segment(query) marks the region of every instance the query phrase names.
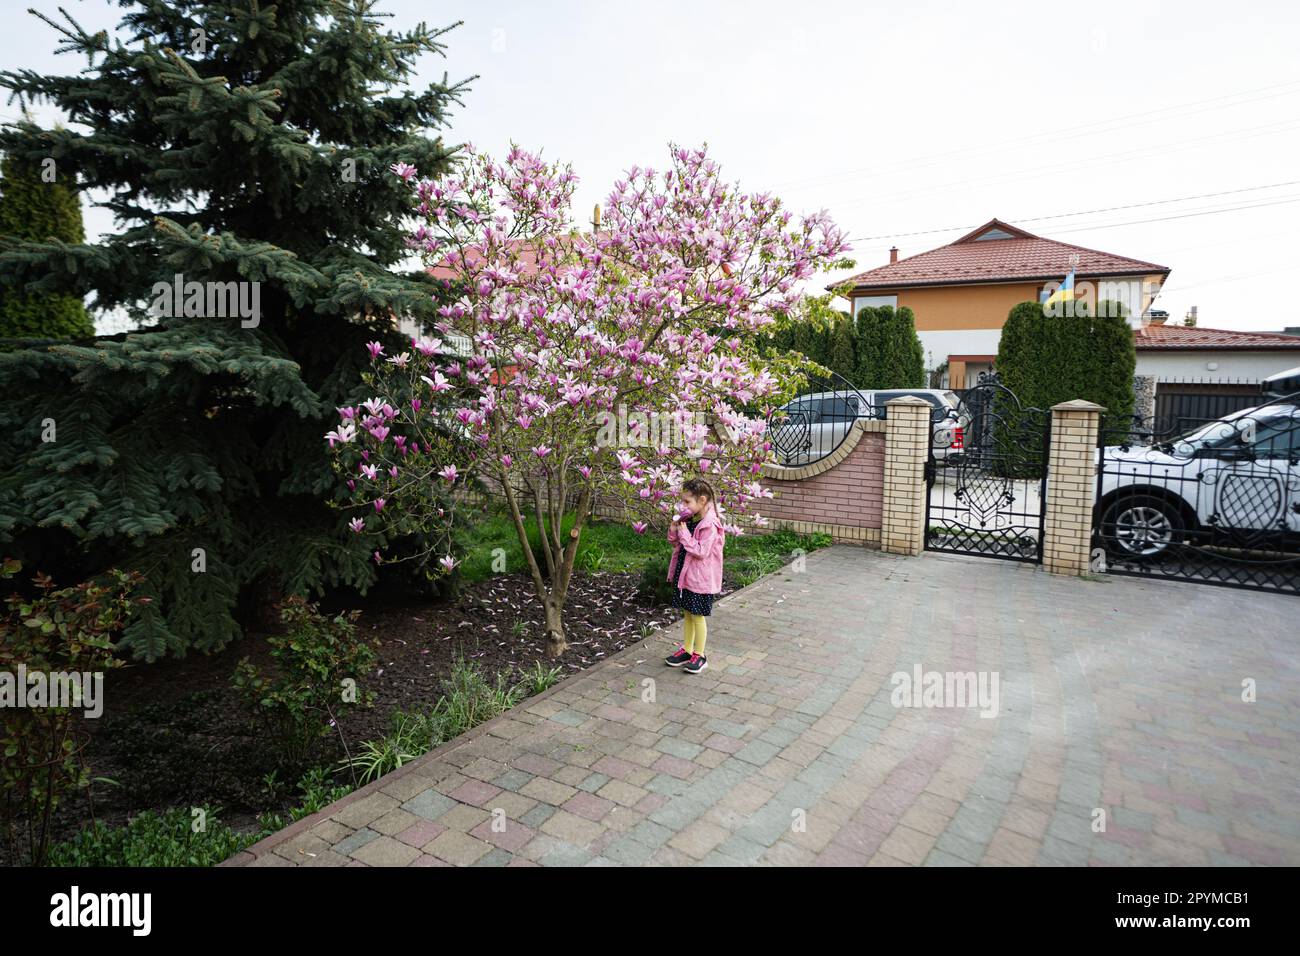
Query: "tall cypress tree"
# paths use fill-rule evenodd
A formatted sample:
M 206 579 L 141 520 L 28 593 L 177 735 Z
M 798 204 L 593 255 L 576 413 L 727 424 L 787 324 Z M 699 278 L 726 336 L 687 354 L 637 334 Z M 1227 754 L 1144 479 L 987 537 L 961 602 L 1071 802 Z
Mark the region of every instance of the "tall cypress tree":
M 856 322 L 858 347 L 858 387 L 879 389 L 922 388 L 925 384 L 923 348 L 915 331 L 914 313 L 907 307 L 896 309 L 891 306 L 863 307 L 859 310 Z
M 60 180 L 99 195 L 121 230 L 99 241 L 0 239 L 0 279 L 21 292 L 91 293 L 96 310 L 125 309 L 142 329 L 81 344 L 30 348 L 0 356 L 0 548 L 61 574 L 89 575 L 111 563 L 143 571 L 152 603 L 129 625 L 124 642 L 139 658 L 219 648 L 237 635 L 236 601 L 251 592 L 304 592 L 339 583 L 365 588 L 374 580 L 373 540 L 350 533 L 326 501 L 337 489 L 322 439 L 355 386 L 368 339 L 398 344 L 393 315 L 432 320 L 436 306 L 424 273 L 402 271 L 408 192 L 389 167 L 403 161 L 432 176 L 445 171 L 454 152 L 436 134 L 465 84 L 441 82 L 416 91 L 407 86 L 420 55 L 442 52 L 445 28 L 392 31 L 369 0 L 118 0 L 126 11 L 116 38 L 41 17 L 62 35 L 61 49 L 88 57 L 92 68 L 80 75 L 42 75 L 27 69 L 0 72 L 0 83 L 24 100 L 45 100 L 62 110 L 70 125 L 49 130 L 25 120 L 0 131 L 0 148 L 26 164 L 54 160 Z M 206 294 L 177 301 L 164 291 L 178 277 Z M 223 289 L 237 291 L 259 316 L 220 301 Z
M 21 163 L 16 157 L 6 156 L 0 164 L 0 235 L 41 242 L 80 243 L 85 239 L 79 195 L 58 179 L 56 166 L 48 163 L 42 168 Z M 80 298 L 72 295 L 14 289 L 0 285 L 0 339 L 21 338 L 73 339 L 93 336 L 94 327 Z
M 1118 420 L 1132 414 L 1135 353 L 1133 334 L 1123 304 L 1102 300 L 1095 309 L 1082 302 L 1076 302 L 1069 315 L 1049 316 L 1037 302 L 1024 302 L 1013 307 L 1002 330 L 996 363 L 1001 383 L 1014 393 L 1022 405 L 1045 409 L 1064 401 L 1083 399 L 1103 405 Z
M 857 371 L 854 381 L 859 388 L 870 389 L 879 387 L 879 371 L 881 359 L 882 339 L 882 326 L 879 308 L 874 307 L 862 307 L 855 316 L 856 364 Z
M 848 314 L 842 314 L 833 319 L 832 336 L 827 365 L 848 382 L 856 384 L 856 346 L 854 326 Z

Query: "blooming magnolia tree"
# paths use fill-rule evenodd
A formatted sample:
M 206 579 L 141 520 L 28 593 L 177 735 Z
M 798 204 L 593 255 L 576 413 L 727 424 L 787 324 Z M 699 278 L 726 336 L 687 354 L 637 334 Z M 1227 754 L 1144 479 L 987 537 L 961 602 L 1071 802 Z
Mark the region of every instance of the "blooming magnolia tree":
M 361 533 L 390 529 L 394 522 L 432 532 L 429 541 L 442 541 L 453 510 L 446 493 L 472 476 L 505 499 L 545 618 L 548 655 L 564 652 L 563 610 L 582 530 L 597 505 L 615 507 L 639 533 L 666 521 L 682 482 L 695 474 L 712 482 L 727 530 L 740 534 L 743 522 L 764 524 L 757 502 L 772 495 L 758 480 L 769 451 L 766 419 L 797 385 L 798 358 L 760 357 L 758 340 L 799 301 L 797 282 L 841 261 L 847 241 L 824 213 L 796 219 L 770 194 L 747 194 L 724 182 L 706 152 L 673 147 L 668 170 L 632 168 L 608 195 L 603 225 L 593 233 L 576 232 L 569 213 L 576 175 L 515 147 L 501 163 L 471 149 L 455 174 L 432 182 L 404 164 L 393 168 L 411 187 L 420 223 L 408 241 L 449 286 L 438 324 L 442 338 L 412 342 L 411 351 L 391 356 L 372 344 L 370 381 L 379 395 L 360 407 L 341 409 L 341 425 L 327 436 L 349 469 L 358 516 L 352 526 Z M 451 571 L 458 558 L 441 554 L 441 567 Z

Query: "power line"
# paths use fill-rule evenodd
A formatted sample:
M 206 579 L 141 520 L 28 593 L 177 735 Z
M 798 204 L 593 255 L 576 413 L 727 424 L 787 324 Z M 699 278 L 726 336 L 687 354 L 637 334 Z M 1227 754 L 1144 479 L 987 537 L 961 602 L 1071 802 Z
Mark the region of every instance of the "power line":
M 1180 293 L 1190 289 L 1229 284 L 1251 278 L 1296 270 L 1297 266 L 1293 264 L 1255 272 L 1221 276 L 1210 279 L 1169 287 L 1161 287 L 1160 296 L 1170 292 Z
M 1185 214 L 1115 223 L 1108 223 L 1078 227 L 1060 231 L 1066 233 L 1092 230 L 1104 228 L 1114 228 L 1131 225 L 1190 218 L 1227 212 L 1232 212 L 1300 202 L 1300 196 L 1252 204 L 1224 207 Z
M 1015 223 L 1036 222 L 1098 213 L 1153 206 L 1276 188 L 1300 184 L 1300 180 L 1283 182 L 1160 200 L 1098 208 L 1043 216 L 1014 218 L 1009 221 Z M 855 237 L 849 241 L 870 241 L 889 238 L 901 238 L 972 229 L 980 224 L 973 224 L 893 234 L 887 234 L 865 237 Z
M 897 160 L 893 162 L 789 180 L 773 184 L 773 188 L 815 183 L 870 172 L 878 172 L 901 167 L 910 167 L 933 160 L 986 150 L 996 152 L 1045 138 L 1051 143 L 1054 138 L 1067 139 L 1109 131 L 1108 125 L 1161 113 L 1239 98 L 1256 93 L 1273 93 L 1269 95 L 1200 110 L 1168 118 L 1176 119 L 1216 109 L 1228 108 L 1299 92 L 1294 89 L 1278 93 L 1271 92 L 1300 85 L 1300 79 L 1241 91 L 1216 97 L 1118 116 L 1081 125 L 1077 125 L 1001 140 L 994 144 L 967 147 Z M 1112 127 L 1116 129 L 1129 128 L 1135 123 Z
M 883 200 L 876 195 L 866 195 L 838 201 L 837 208 L 870 201 L 879 206 L 887 206 L 912 201 L 920 197 L 980 185 L 997 185 L 999 181 L 1021 183 L 1027 180 L 1053 175 L 1062 176 L 1107 165 L 1119 164 L 1153 156 L 1164 157 L 1176 152 L 1206 147 L 1224 139 L 1240 142 L 1246 139 L 1288 132 L 1300 127 L 1295 117 L 1271 123 L 1221 132 L 1170 143 L 1160 143 L 1083 160 L 1072 160 L 992 173 L 988 175 L 961 179 L 940 184 L 891 193 L 888 198 Z

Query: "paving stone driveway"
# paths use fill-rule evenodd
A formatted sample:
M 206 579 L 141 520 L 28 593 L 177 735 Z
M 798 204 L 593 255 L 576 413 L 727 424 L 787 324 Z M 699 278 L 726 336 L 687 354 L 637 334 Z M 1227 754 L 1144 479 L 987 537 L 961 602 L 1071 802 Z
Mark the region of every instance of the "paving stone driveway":
M 676 627 L 598 665 L 241 853 L 225 865 L 865 865 L 1024 865 L 1300 864 L 1300 672 L 1296 598 L 1166 581 L 1070 579 L 999 560 L 934 555 L 906 559 L 841 545 L 809 555 L 802 573 L 790 566 L 718 603 L 710 628 L 710 668 L 698 677 L 667 669 L 661 662 L 679 635 Z M 997 716 L 982 718 L 976 708 L 895 707 L 891 674 L 923 670 L 998 672 L 1001 693 Z M 1242 681 L 1255 681 L 1256 702 L 1242 702 Z M 1093 818 L 1104 809 L 1105 832 L 1094 832 Z

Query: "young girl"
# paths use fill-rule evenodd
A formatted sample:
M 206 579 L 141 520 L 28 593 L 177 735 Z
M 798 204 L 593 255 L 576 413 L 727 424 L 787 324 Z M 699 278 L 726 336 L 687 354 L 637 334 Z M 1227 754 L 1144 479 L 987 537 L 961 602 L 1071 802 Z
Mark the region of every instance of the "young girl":
M 707 639 L 707 619 L 710 615 L 714 598 L 721 590 L 725 534 L 716 509 L 714 492 L 710 484 L 701 478 L 684 482 L 681 493 L 682 511 L 672 516 L 666 540 L 676 546 L 670 563 L 667 580 L 675 586 L 673 605 L 684 610 L 684 638 L 682 646 L 664 661 L 671 667 L 684 666 L 685 673 L 698 674 L 709 666 L 704 653 Z

